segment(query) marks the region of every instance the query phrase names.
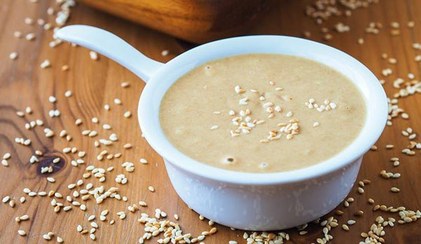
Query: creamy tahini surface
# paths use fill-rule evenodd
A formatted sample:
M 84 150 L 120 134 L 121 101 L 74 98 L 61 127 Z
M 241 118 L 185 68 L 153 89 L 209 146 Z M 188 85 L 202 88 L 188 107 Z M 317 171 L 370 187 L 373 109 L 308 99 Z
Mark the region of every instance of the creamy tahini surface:
M 342 74 L 320 63 L 306 59 L 292 56 L 263 54 L 235 56 L 210 62 L 195 69 L 180 78 L 165 94 L 160 109 L 160 124 L 170 142 L 180 151 L 190 157 L 206 164 L 230 170 L 246 172 L 273 172 L 294 170 L 316 164 L 333 156 L 341 151 L 356 138 L 364 124 L 366 115 L 365 102 L 357 87 Z

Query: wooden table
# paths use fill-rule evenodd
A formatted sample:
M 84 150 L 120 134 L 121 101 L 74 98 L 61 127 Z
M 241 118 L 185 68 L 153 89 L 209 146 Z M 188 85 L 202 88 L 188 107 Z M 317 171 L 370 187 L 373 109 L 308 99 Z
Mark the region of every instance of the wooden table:
M 0 243 L 43 242 L 43 234 L 52 231 L 64 239 L 66 243 L 90 242 L 89 236 L 76 233 L 77 224 L 88 226 L 88 216 L 106 209 L 111 210 L 107 220 L 116 219 L 114 226 L 97 220 L 100 226 L 96 233 L 97 241 L 103 243 L 135 243 L 143 233 L 143 226 L 137 222 L 139 212 L 133 214 L 127 211 L 128 206 L 141 200 L 148 202 L 148 207 L 142 210 L 153 214 L 155 208 L 160 208 L 168 213 L 170 220 L 176 212 L 180 217 L 179 221 L 185 233 L 199 234 L 204 230 L 210 230 L 207 221 L 203 221 L 179 199 L 168 180 L 162 160 L 141 136 L 136 116 L 138 98 L 145 84 L 124 68 L 104 57 L 96 61 L 90 59 L 88 50 L 64 44 L 51 49 L 48 44 L 52 39 L 51 31 L 44 31 L 37 24 L 29 25 L 24 23 L 24 17 L 52 19 L 45 11 L 56 1 L 40 1 L 36 4 L 28 1 L 0 0 L 0 156 L 7 152 L 11 153 L 8 167 L 0 166 L 1 198 L 7 195 L 15 198 L 16 204 L 13 209 L 7 204 L 0 204 Z M 377 144 L 378 150 L 366 154 L 358 180 L 369 179 L 372 183 L 364 187 L 365 194 L 357 194 L 356 187 L 349 195 L 356 199 L 349 208 L 337 207 L 345 212 L 343 216 L 335 216 L 341 225 L 351 218 L 358 221 L 347 232 L 338 227 L 331 231 L 335 243 L 357 243 L 361 240 L 360 233 L 367 232 L 377 216 L 382 215 L 400 219 L 397 213 L 374 212 L 367 200 L 372 197 L 376 204 L 384 204 L 388 206 L 402 206 L 414 210 L 421 208 L 421 152 L 416 150 L 416 156 L 405 156 L 400 151 L 409 144 L 409 139 L 401 135 L 402 130 L 412 127 L 417 133 L 421 132 L 421 99 L 418 94 L 399 100 L 399 105 L 410 115 L 410 119 L 394 118 L 392 127 L 387 127 Z M 363 62 L 380 78 L 386 81 L 384 86 L 390 98 L 399 90 L 393 87 L 393 82 L 398 76 L 408 81 L 407 74 L 412 72 L 418 80 L 421 74 L 421 63 L 413 60 L 421 51 L 413 48 L 412 43 L 421 42 L 421 2 L 416 0 L 380 0 L 379 4 L 353 11 L 351 17 L 332 17 L 323 26 L 331 27 L 339 21 L 351 26 L 351 32 L 339 33 L 329 30 L 333 37 L 327 43 L 352 55 Z M 186 50 L 190 45 L 166 35 L 83 6 L 77 6 L 72 12 L 70 23 L 82 23 L 107 29 L 120 36 L 152 58 L 165 62 Z M 85 212 L 75 208 L 68 212 L 54 213 L 50 197 L 30 197 L 23 193 L 23 188 L 27 187 L 34 191 L 57 191 L 64 195 L 72 194 L 67 186 L 82 178 L 86 165 L 92 165 L 105 168 L 112 166 L 116 167 L 103 184 L 107 187 L 118 185 L 113 181 L 117 174 L 124 173 L 130 182 L 126 185 L 119 185 L 121 196 L 128 196 L 128 201 L 109 200 L 98 206 L 93 200 L 87 201 Z M 322 41 L 323 34 L 314 20 L 304 15 L 305 6 L 311 1 L 285 0 L 275 4 L 252 32 L 301 36 L 304 31 L 311 31 L 311 39 Z M 84 129 L 97 130 L 104 136 L 112 133 L 101 128 L 103 123 L 109 123 L 120 140 L 109 149 L 113 153 L 122 152 L 122 157 L 118 159 L 98 161 L 95 156 L 104 149 L 94 147 L 94 138 L 80 135 Z M 385 238 L 388 243 L 421 243 L 421 226 L 418 222 L 387 228 Z M 41 163 L 29 164 L 29 159 L 35 150 L 40 150 L 48 154 L 62 157 L 66 162 L 57 164 L 53 173 L 56 183 L 48 183 L 45 174 L 40 174 Z M 230 239 L 243 243 L 243 231 L 233 231 L 226 227 L 216 225 L 219 230 L 216 234 L 205 239 L 205 243 L 227 243 Z M 293 243 L 311 243 L 321 236 L 321 227 L 312 223 L 307 229 L 308 233 L 301 236 L 296 229 L 288 230 Z M 63 147 L 74 147 L 87 152 L 84 165 L 73 167 L 70 162 L 76 155 L 62 153 Z M 30 130 L 25 129 L 25 123 L 35 119 L 43 120 L 44 126 L 55 130 L 55 137 L 45 138 L 42 125 Z M 364 33 L 371 21 L 383 23 L 383 27 L 377 35 Z M 13 37 L 15 31 L 36 33 L 36 40 L 30 41 Z M 402 173 L 399 179 L 382 179 L 378 173 L 383 170 Z M 135 163 L 135 171 L 129 174 L 119 165 L 127 160 Z M 32 142 L 28 147 L 15 143 L 15 137 L 31 138 Z M 400 23 L 400 35 L 392 35 L 390 24 L 394 21 Z M 16 111 L 24 111 L 28 105 L 34 112 L 21 118 L 16 115 Z M 58 135 L 63 128 L 74 138 L 69 142 Z M 389 160 L 393 156 L 400 157 L 400 167 L 393 167 Z M 28 213 L 30 220 L 16 223 L 14 218 Z M 391 64 L 380 56 L 384 53 L 397 60 L 397 64 Z M 50 109 L 58 109 L 62 113 L 59 117 L 49 118 Z M 49 59 L 51 67 L 41 70 L 40 65 L 45 59 Z M 390 68 L 394 73 L 384 78 L 381 73 L 384 68 Z M 120 220 L 116 214 L 119 210 L 127 213 L 126 220 Z M 15 51 L 19 54 L 16 60 L 9 59 L 9 54 Z M 390 193 L 391 186 L 400 187 L 400 193 Z M 131 111 L 134 115 L 130 118 L 123 118 L 124 111 Z M 100 184 L 96 178 L 85 179 L 85 185 L 89 182 Z M 124 89 L 119 85 L 124 81 L 130 82 L 130 87 Z M 139 163 L 139 158 L 146 158 L 149 162 L 146 166 Z M 26 230 L 27 236 L 23 237 L 18 235 L 18 229 Z M 415 21 L 415 28 L 407 28 L 407 21 Z M 365 211 L 362 217 L 352 216 L 358 210 Z M 57 96 L 57 103 L 48 102 L 51 95 Z M 125 143 L 132 143 L 133 149 L 123 149 Z M 75 125 L 77 117 L 84 121 L 79 127 Z M 169 50 L 169 56 L 161 56 L 161 50 Z M 388 150 L 384 149 L 386 144 L 393 144 L 395 148 Z M 155 186 L 156 193 L 149 192 L 147 186 Z M 74 94 L 70 97 L 63 96 L 68 89 Z M 357 38 L 364 38 L 364 45 L 357 44 Z M 115 98 L 121 99 L 122 105 L 112 103 Z M 111 111 L 104 110 L 104 104 L 111 104 Z M 100 124 L 90 122 L 93 117 L 99 118 Z M 26 197 L 26 203 L 18 202 L 21 195 Z M 68 65 L 69 70 L 63 72 L 62 65 Z

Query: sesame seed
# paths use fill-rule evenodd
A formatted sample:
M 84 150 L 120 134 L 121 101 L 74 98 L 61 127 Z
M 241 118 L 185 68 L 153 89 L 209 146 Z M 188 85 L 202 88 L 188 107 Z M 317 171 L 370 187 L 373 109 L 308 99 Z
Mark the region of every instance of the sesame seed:
M 126 111 L 124 114 L 125 119 L 126 118 L 130 118 L 132 114 L 131 113 L 130 111 Z
M 124 82 L 122 82 L 121 85 L 122 88 L 126 88 L 130 87 L 130 83 L 126 81 Z
M 152 186 L 148 186 L 148 190 L 151 192 L 155 192 L 155 188 Z
M 7 152 L 7 153 L 4 154 L 3 157 L 4 160 L 7 160 L 11 158 L 11 154 Z
M 35 39 L 35 34 L 33 33 L 29 33 L 25 35 L 25 39 L 29 41 L 31 41 Z
M 394 193 L 396 193 L 400 192 L 400 189 L 396 187 L 391 187 L 390 191 Z
M 77 225 L 77 228 L 76 229 L 78 232 L 82 232 L 83 228 L 81 225 Z
M 75 125 L 79 126 L 80 125 L 83 123 L 81 119 L 76 119 L 75 121 Z
M 16 204 L 14 200 L 12 198 L 9 202 L 9 206 L 12 208 L 14 208 Z
M 114 100 L 114 104 L 119 105 L 123 104 L 122 103 L 120 99 L 119 98 L 115 98 Z
M 248 104 L 248 100 L 250 100 L 246 97 L 242 98 L 239 100 L 239 105 L 247 105 Z
M 18 53 L 17 52 L 13 52 L 9 54 L 9 58 L 12 60 L 16 60 L 18 57 Z
M 9 202 L 10 198 L 11 200 L 10 196 L 5 196 L 4 198 L 3 196 L 2 202 L 5 203 Z
M 45 234 L 41 237 L 43 237 L 43 239 L 47 240 L 51 240 L 52 238 L 49 234 Z
M 356 222 L 357 221 L 351 219 L 347 221 L 347 224 L 350 225 L 354 225 Z
M 219 128 L 219 126 L 217 125 L 212 125 L 210 128 L 210 130 L 215 130 Z
M 246 91 L 243 89 L 238 85 L 237 84 L 234 88 L 235 93 L 240 94 L 244 93 Z
M 22 32 L 18 31 L 15 31 L 13 35 L 14 35 L 14 37 L 18 38 L 22 38 L 23 37 Z
M 72 91 L 71 90 L 67 90 L 66 92 L 65 90 L 64 96 L 67 97 L 71 97 L 72 95 Z
M 4 167 L 8 167 L 9 165 L 8 161 L 4 159 L 3 160 L 2 158 L 1 163 Z
M 56 97 L 52 96 L 48 96 L 50 97 L 48 99 L 50 103 L 55 103 L 57 101 Z
M 96 61 L 97 59 L 98 61 L 98 54 L 96 52 L 92 51 L 91 52 L 90 50 L 89 55 L 91 59 Z
M 67 65 L 63 65 L 61 68 L 62 71 L 65 71 L 69 70 L 69 66 Z
M 34 24 L 34 20 L 32 18 L 26 17 L 24 20 L 24 22 L 25 24 L 30 25 Z
M 45 60 L 40 64 L 40 68 L 45 69 L 51 67 L 51 64 L 49 60 L 47 59 Z
M 349 207 L 350 205 L 348 201 L 344 201 L 344 207 Z
M 20 222 L 21 221 L 24 221 L 29 220 L 29 216 L 27 215 L 23 215 L 19 217 Z

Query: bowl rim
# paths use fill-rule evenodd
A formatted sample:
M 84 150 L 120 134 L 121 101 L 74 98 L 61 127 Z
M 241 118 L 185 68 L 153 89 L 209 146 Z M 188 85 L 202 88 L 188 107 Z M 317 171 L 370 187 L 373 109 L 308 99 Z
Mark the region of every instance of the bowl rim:
M 138 119 L 144 136 L 150 145 L 164 160 L 189 173 L 206 179 L 233 184 L 246 185 L 269 185 L 296 182 L 316 178 L 340 170 L 363 156 L 377 140 L 380 136 L 386 124 L 388 112 L 387 98 L 384 90 L 377 78 L 369 69 L 356 59 L 342 51 L 318 42 L 295 37 L 275 35 L 253 35 L 229 38 L 211 42 L 201 45 L 179 55 L 164 65 L 154 74 L 145 87 L 139 100 L 138 113 Z M 263 173 L 253 173 L 228 170 L 211 166 L 191 158 L 174 147 L 165 136 L 159 122 L 159 108 L 161 100 L 168 88 L 183 74 L 204 63 L 225 57 L 253 53 L 284 54 L 298 56 L 321 62 L 343 74 L 345 70 L 338 70 L 327 63 L 338 62 L 334 65 L 342 65 L 351 74 L 357 76 L 352 81 L 356 84 L 365 100 L 366 110 L 366 121 L 358 136 L 344 149 L 332 157 L 308 167 L 287 171 Z M 169 80 L 169 85 L 162 80 Z

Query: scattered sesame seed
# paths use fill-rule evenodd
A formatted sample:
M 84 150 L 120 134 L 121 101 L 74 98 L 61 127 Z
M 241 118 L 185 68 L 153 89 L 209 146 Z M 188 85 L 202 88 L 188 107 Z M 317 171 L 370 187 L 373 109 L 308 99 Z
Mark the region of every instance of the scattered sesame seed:
M 161 52 L 161 56 L 165 57 L 166 56 L 169 54 L 169 50 L 162 50 Z
M 394 193 L 396 193 L 400 192 L 400 189 L 396 187 L 391 187 L 390 191 Z
M 343 230 L 348 231 L 349 231 L 349 229 L 348 225 L 344 224 L 343 223 L 342 228 Z
M 91 119 L 92 123 L 97 124 L 99 123 L 99 119 L 96 117 L 94 117 Z
M 122 102 L 119 98 L 115 98 L 114 100 L 114 104 L 119 105 L 123 104 L 122 103 Z
M 25 112 L 28 114 L 32 114 L 32 111 L 33 113 L 31 106 L 30 108 L 29 106 L 25 108 Z
M 8 161 L 4 159 L 3 160 L 2 158 L 1 163 L 4 167 L 8 167 L 9 165 Z
M 12 60 L 16 60 L 18 57 L 18 53 L 17 52 L 13 52 L 9 54 L 9 58 Z
M 55 103 L 57 101 L 56 97 L 52 96 L 48 96 L 50 97 L 48 99 L 50 103 Z
M 89 55 L 91 59 L 96 61 L 97 59 L 98 61 L 98 54 L 96 52 L 92 51 L 91 52 L 90 50 Z
M 15 31 L 13 35 L 14 35 L 14 37 L 18 38 L 22 38 L 23 36 L 22 32 L 19 31 Z
M 61 68 L 62 71 L 68 71 L 69 70 L 69 66 L 67 65 L 63 65 Z
M 351 219 L 347 221 L 347 224 L 350 225 L 354 225 L 356 222 L 357 221 Z
M 33 33 L 28 33 L 25 37 L 26 40 L 31 41 L 35 39 L 35 34 Z
M 11 158 L 11 153 L 8 152 L 4 154 L 3 157 L 4 160 L 7 160 Z
M 219 128 L 219 126 L 217 125 L 212 125 L 210 128 L 210 130 L 215 130 Z
M 125 119 L 126 118 L 130 118 L 132 114 L 131 113 L 130 111 L 126 111 L 124 114 Z
M 5 196 L 4 198 L 3 196 L 2 202 L 4 203 L 8 203 L 11 198 L 9 197 L 11 196 Z
M 66 92 L 65 90 L 64 96 L 67 97 L 71 97 L 72 95 L 72 91 L 71 90 L 67 90 Z
M 51 64 L 49 60 L 47 59 L 45 60 L 40 64 L 40 68 L 45 69 L 51 67 Z
M 393 149 L 394 147 L 394 145 L 390 144 L 388 144 L 384 147 L 387 149 Z
M 20 229 L 17 231 L 20 236 L 26 236 L 26 232 L 24 230 Z

